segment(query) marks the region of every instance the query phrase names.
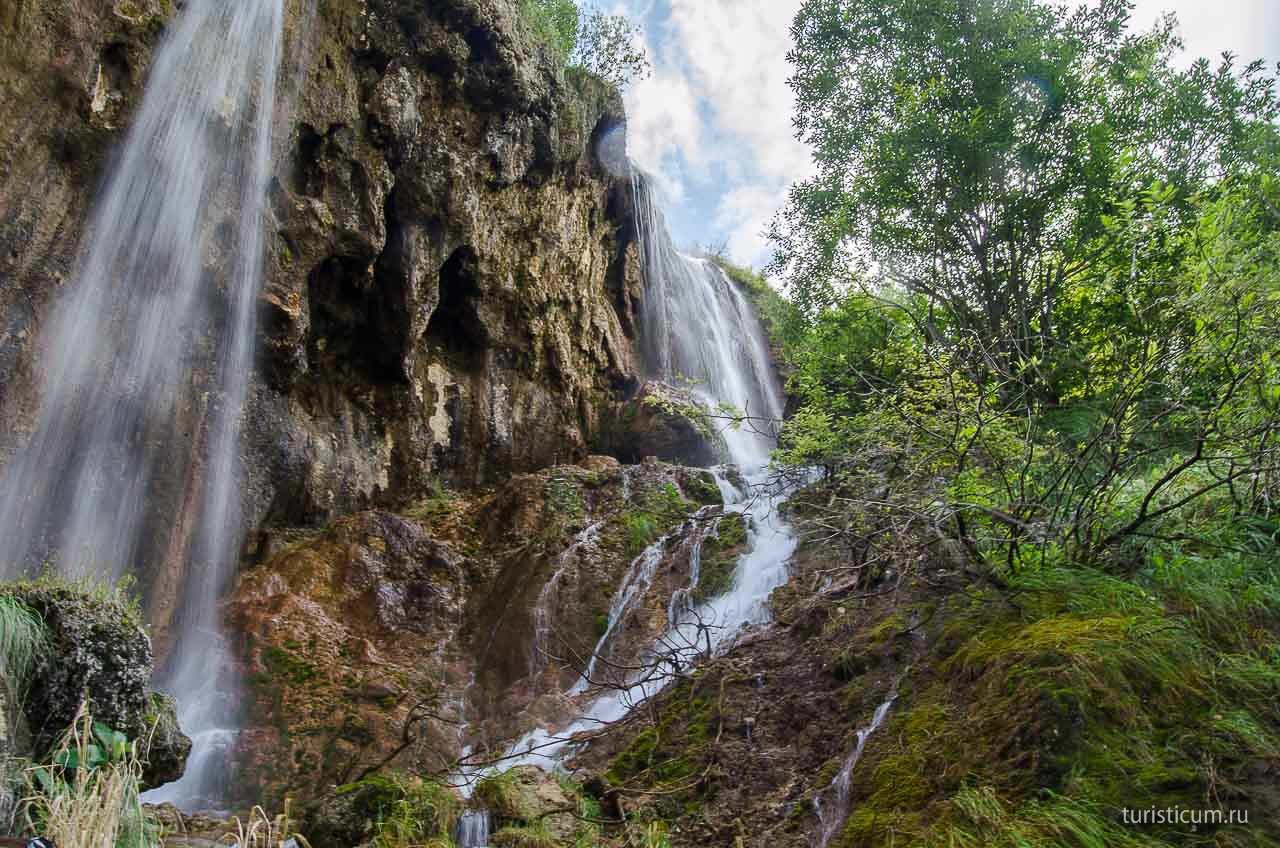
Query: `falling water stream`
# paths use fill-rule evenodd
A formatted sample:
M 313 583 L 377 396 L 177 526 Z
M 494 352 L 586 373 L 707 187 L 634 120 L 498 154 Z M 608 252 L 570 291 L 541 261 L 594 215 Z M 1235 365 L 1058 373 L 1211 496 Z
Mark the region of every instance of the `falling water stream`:
M 730 484 L 728 469 L 713 469 L 728 511 L 742 514 L 748 527 L 747 551 L 737 564 L 731 589 L 695 608 L 684 601 L 687 591 L 671 601 L 668 631 L 661 640 L 665 661 L 688 665 L 700 654 L 722 650 L 747 626 L 768 620 L 768 595 L 787 580 L 787 565 L 797 545 L 791 530 L 779 516 L 778 507 L 787 493 L 769 486 L 768 463 L 774 440 L 772 428 L 783 412 L 781 390 L 773 371 L 764 332 L 748 300 L 714 262 L 681 253 L 673 245 L 649 181 L 633 170 L 633 191 L 646 288 L 643 311 L 645 356 L 652 376 L 677 385 L 689 385 L 695 398 L 713 409 L 726 405 L 752 417 L 740 427 L 722 429 L 729 460 L 743 485 Z M 567 751 L 575 734 L 596 729 L 623 718 L 635 705 L 659 692 L 674 675 L 651 675 L 600 691 L 593 685 L 598 663 L 606 659 L 612 636 L 650 585 L 655 568 L 674 543 L 691 544 L 690 564 L 697 562 L 701 543 L 714 525 L 701 513 L 674 532 L 652 544 L 633 560 L 611 603 L 608 623 L 585 672 L 569 692 L 585 699 L 586 707 L 565 727 L 535 729 L 512 746 L 503 769 L 525 764 L 554 767 Z
M 115 580 L 139 568 L 155 574 L 167 562 L 183 583 L 171 628 L 172 648 L 162 684 L 178 696 L 180 723 L 196 740 L 184 779 L 149 794 L 149 798 L 196 806 L 217 795 L 222 767 L 219 746 L 227 745 L 235 725 L 233 686 L 222 672 L 226 655 L 215 604 L 229 579 L 241 538 L 238 504 L 238 436 L 254 349 L 254 303 L 261 283 L 266 188 L 271 170 L 272 128 L 283 27 L 282 0 L 191 0 L 177 16 L 157 53 L 141 104 L 94 207 L 76 268 L 41 335 L 39 411 L 30 436 L 0 473 L 0 534 L 7 554 L 0 575 L 13 578 L 51 561 L 65 574 Z
M 819 820 L 819 828 L 815 848 L 826 848 L 849 814 L 849 796 L 853 771 L 861 757 L 869 738 L 882 724 L 896 698 L 896 690 L 877 708 L 870 723 L 856 732 L 853 747 L 836 776 L 826 788 L 814 796 L 813 805 Z

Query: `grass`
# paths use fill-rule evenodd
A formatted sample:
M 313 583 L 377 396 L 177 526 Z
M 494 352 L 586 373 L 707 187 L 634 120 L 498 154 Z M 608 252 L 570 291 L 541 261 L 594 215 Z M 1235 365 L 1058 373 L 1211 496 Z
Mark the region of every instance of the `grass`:
M 509 770 L 486 775 L 475 786 L 474 797 L 500 819 L 513 820 L 522 820 L 528 817 L 529 811 L 524 809 L 517 786 L 519 776 L 516 770 Z
M 438 783 L 399 773 L 373 774 L 357 783 L 341 786 L 336 790 L 338 794 L 354 796 L 356 801 L 354 812 L 373 824 L 373 837 L 370 843 L 371 848 L 446 848 L 452 844 L 450 835 L 458 814 L 459 801 L 450 789 Z
M 1169 557 L 1127 579 L 1093 569 L 1058 563 L 1008 576 L 1004 589 L 973 590 L 950 599 L 930 656 L 931 671 L 915 680 L 882 735 L 873 741 L 861 766 L 850 818 L 832 846 L 917 846 L 1038 848 L 1052 846 L 1275 845 L 1255 829 L 1205 826 L 1197 833 L 1172 826 L 1122 826 L 1118 808 L 1253 808 L 1260 817 L 1268 804 L 1267 775 L 1280 765 L 1280 663 L 1275 648 L 1280 608 L 1274 601 L 1275 570 L 1260 561 L 1245 565 L 1228 555 L 1177 564 Z
M 223 837 L 218 843 L 234 848 L 280 848 L 291 839 L 302 848 L 311 848 L 308 842 L 301 834 L 295 833 L 287 804 L 284 812 L 274 817 L 269 816 L 261 806 L 254 806 L 245 822 L 239 816 L 235 817 L 236 832 Z
M 63 738 L 50 763 L 28 770 L 29 793 L 22 801 L 23 814 L 29 829 L 44 836 L 61 848 L 157 848 L 161 843 L 159 827 L 143 809 L 139 800 L 143 765 L 138 756 L 136 741 L 106 762 L 90 767 L 97 745 L 93 729 L 93 721 L 87 709 L 82 707 L 75 722 Z
M 36 659 L 47 646 L 47 636 L 43 622 L 38 615 L 20 601 L 12 596 L 0 595 L 0 677 L 14 695 L 19 695 L 24 689 Z

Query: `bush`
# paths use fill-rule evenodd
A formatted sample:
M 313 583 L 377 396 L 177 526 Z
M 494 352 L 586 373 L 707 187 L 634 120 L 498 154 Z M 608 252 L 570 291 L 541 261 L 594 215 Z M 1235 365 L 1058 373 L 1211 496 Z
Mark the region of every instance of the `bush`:
M 30 829 L 50 839 L 61 848 L 153 848 L 160 844 L 159 828 L 151 816 L 144 811 L 139 800 L 143 769 L 136 742 L 130 743 L 124 735 L 93 721 L 87 709 L 83 707 L 48 764 L 30 771 L 30 794 L 23 802 L 25 818 Z

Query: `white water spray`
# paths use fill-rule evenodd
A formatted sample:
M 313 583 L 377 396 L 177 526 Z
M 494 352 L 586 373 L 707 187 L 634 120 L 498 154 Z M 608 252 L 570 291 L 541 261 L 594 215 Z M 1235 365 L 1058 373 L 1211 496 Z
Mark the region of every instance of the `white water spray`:
M 178 695 L 182 727 L 195 734 L 196 744 L 184 780 L 148 798 L 197 805 L 215 793 L 237 700 L 223 672 L 226 654 L 215 604 L 230 579 L 240 541 L 238 438 L 254 348 L 255 300 L 260 287 L 272 126 L 283 28 L 282 0 L 191 0 L 177 18 L 155 58 L 143 100 L 91 216 L 76 275 L 61 294 L 41 338 L 40 410 L 31 436 L 0 474 L 0 535 L 6 546 L 5 576 L 14 577 L 52 559 L 64 573 L 116 580 L 137 567 L 150 574 L 167 561 L 184 580 L 165 685 Z

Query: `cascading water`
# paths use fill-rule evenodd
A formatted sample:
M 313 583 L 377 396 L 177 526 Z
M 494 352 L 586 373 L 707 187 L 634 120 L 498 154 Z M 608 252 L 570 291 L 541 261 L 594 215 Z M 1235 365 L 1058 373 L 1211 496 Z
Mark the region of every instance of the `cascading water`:
M 748 527 L 748 552 L 738 561 L 731 590 L 694 608 L 673 598 L 669 608 L 670 628 L 651 659 L 684 668 L 701 654 L 725 648 L 744 626 L 768 620 L 768 595 L 787 580 L 787 564 L 795 550 L 795 538 L 776 510 L 787 493 L 768 486 L 768 458 L 775 441 L 773 428 L 783 413 L 782 393 L 772 369 L 765 334 L 749 302 L 714 262 L 683 254 L 675 248 L 648 180 L 633 169 L 633 197 L 646 286 L 642 317 L 646 359 L 654 378 L 690 387 L 694 397 L 712 409 L 730 407 L 747 417 L 741 426 L 725 428 L 723 434 L 730 461 L 745 482 L 742 489 L 730 483 L 722 471 L 714 471 L 728 511 L 741 513 Z M 650 674 L 613 686 L 591 698 L 596 667 L 608 649 L 611 636 L 648 584 L 672 537 L 654 543 L 634 560 L 612 601 L 607 632 L 600 638 L 586 672 L 570 692 L 591 699 L 580 715 L 566 728 L 537 728 L 513 745 L 502 768 L 525 764 L 555 766 L 576 733 L 597 729 L 624 717 L 636 704 L 657 693 L 674 675 Z M 700 532 L 698 544 L 711 528 L 686 527 L 671 536 Z
M 215 791 L 219 771 L 216 744 L 225 742 L 234 721 L 234 695 L 220 671 L 226 664 L 216 607 L 239 549 L 237 442 L 254 349 L 255 301 L 261 281 L 265 207 L 283 26 L 282 0 L 191 0 L 180 14 L 155 58 L 143 100 L 92 214 L 78 266 L 42 334 L 40 408 L 32 434 L 0 474 L 0 537 L 5 539 L 4 576 L 13 577 L 51 560 L 65 574 L 117 580 L 129 570 L 182 575 L 181 603 L 169 630 L 172 643 L 164 682 L 179 698 L 181 724 L 197 741 L 184 779 L 151 797 L 197 805 Z
M 557 557 L 553 574 L 541 590 L 533 611 L 534 631 L 530 654 L 530 674 L 536 674 L 546 667 L 550 656 L 549 641 L 552 634 L 552 610 L 558 599 L 561 581 L 566 571 L 582 549 L 594 546 L 599 541 L 599 532 L 603 522 L 594 522 L 582 530 L 571 544 Z
M 460 815 L 454 831 L 454 841 L 458 848 L 488 848 L 491 833 L 492 821 L 492 814 L 486 810 L 467 810 Z
M 870 723 L 856 732 L 854 746 L 831 784 L 813 798 L 813 804 L 819 820 L 819 829 L 815 848 L 826 848 L 849 814 L 849 793 L 853 771 L 862 754 L 868 739 L 882 724 L 896 697 L 896 691 L 877 708 Z

